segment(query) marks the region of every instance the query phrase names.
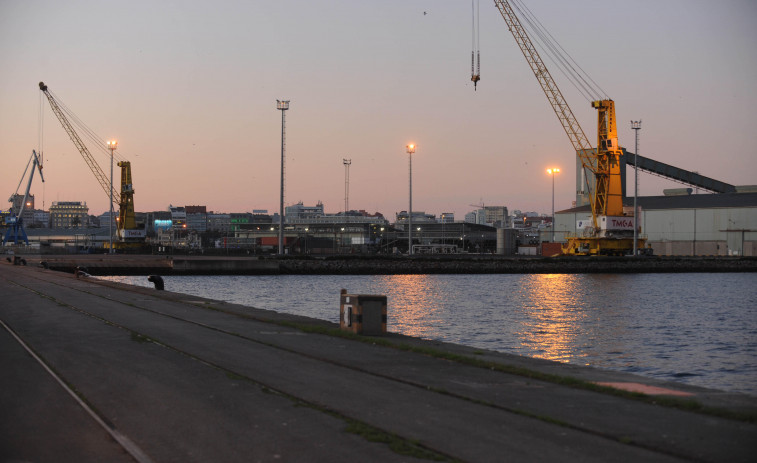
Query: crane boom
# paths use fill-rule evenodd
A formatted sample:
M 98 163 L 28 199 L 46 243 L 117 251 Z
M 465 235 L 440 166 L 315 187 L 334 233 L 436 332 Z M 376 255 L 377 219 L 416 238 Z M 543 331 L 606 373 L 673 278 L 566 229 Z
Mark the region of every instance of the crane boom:
M 111 184 L 108 178 L 78 135 L 68 120 L 55 99 L 50 93 L 47 86 L 41 81 L 39 85 L 40 90 L 44 93 L 48 100 L 53 111 L 72 141 L 80 152 L 85 161 L 108 196 L 110 201 L 111 188 Z M 116 203 L 121 203 L 120 195 L 114 186 L 112 188 L 112 197 Z
M 495 0 L 495 4 L 503 17 L 545 94 L 577 153 L 581 156 L 582 163 L 584 167 L 594 171 L 593 163 L 590 154 L 592 147 L 584 132 L 544 63 L 511 6 L 506 0 Z
M 584 180 L 591 199 L 592 226 L 584 230 L 590 235 L 583 238 L 573 237 L 568 238 L 568 246 L 563 250 L 572 253 L 623 253 L 629 248 L 624 237 L 629 226 L 629 220 L 618 220 L 624 216 L 622 201 L 620 157 L 623 151 L 618 144 L 614 102 L 609 99 L 593 101 L 591 106 L 598 111 L 596 150 L 592 146 L 510 4 L 507 0 L 494 0 L 495 5 L 500 12 L 570 140 L 580 160 L 584 172 L 590 172 L 594 178 L 593 188 L 589 185 L 588 176 Z M 633 218 L 630 226 L 631 231 L 637 226 Z

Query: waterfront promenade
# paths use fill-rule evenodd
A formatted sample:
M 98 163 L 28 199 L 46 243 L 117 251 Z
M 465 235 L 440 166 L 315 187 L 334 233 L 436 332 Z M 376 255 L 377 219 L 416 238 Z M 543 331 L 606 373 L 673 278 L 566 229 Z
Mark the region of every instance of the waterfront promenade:
M 757 450 L 757 398 L 649 379 L 627 374 L 561 364 L 390 334 L 382 337 L 342 336 L 332 323 L 179 294 L 98 281 L 32 266 L 15 266 L 3 261 L 0 265 L 0 348 L 3 370 L 0 380 L 0 461 L 155 461 L 419 461 L 434 458 L 446 461 L 753 461 Z M 612 393 L 630 389 L 653 394 L 632 396 Z M 338 312 L 339 294 L 334 294 L 334 311 Z

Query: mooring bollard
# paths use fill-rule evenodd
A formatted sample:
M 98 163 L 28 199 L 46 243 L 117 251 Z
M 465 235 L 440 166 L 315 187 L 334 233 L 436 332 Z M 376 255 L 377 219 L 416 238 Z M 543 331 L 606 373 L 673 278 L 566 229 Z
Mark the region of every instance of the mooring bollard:
M 74 274 L 76 278 L 84 277 L 88 277 L 91 275 L 87 272 L 87 268 L 83 267 L 77 266 L 74 271 Z
M 148 281 L 152 282 L 154 285 L 156 290 L 164 290 L 164 282 L 161 276 L 157 275 L 152 275 L 148 276 Z
M 372 335 L 381 335 L 386 333 L 387 329 L 387 296 L 381 295 L 347 294 L 347 289 L 342 289 L 340 300 L 340 327 L 342 330 L 351 331 L 357 334 Z

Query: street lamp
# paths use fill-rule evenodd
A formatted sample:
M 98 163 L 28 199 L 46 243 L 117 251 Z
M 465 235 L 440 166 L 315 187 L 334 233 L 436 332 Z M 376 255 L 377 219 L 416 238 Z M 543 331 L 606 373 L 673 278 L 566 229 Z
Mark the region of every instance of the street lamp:
M 107 146 L 111 153 L 110 174 L 110 197 L 109 220 L 109 228 L 110 246 L 109 253 L 114 253 L 113 242 L 113 230 L 112 230 L 114 210 L 113 205 L 113 166 L 114 152 L 117 148 L 117 141 L 113 140 L 107 142 Z
M 411 255 L 413 254 L 412 249 L 412 155 L 416 150 L 416 144 L 409 144 L 406 146 L 406 150 L 409 156 L 409 199 L 408 222 L 408 254 Z
M 555 225 L 554 202 L 554 182 L 555 174 L 560 172 L 560 168 L 550 168 L 546 170 L 552 177 L 552 231 L 551 236 L 552 234 L 551 240 L 554 244 L 555 236 Z
M 638 181 L 638 166 L 637 162 L 638 144 L 638 135 L 641 128 L 641 120 L 637 121 L 631 121 L 631 127 L 635 133 L 635 141 L 634 164 L 634 204 L 634 225 L 633 248 L 633 256 L 637 255 L 638 251 L 638 234 L 637 211 Z
M 278 239 L 278 254 L 283 256 L 284 252 L 283 244 L 284 236 L 284 183 L 285 151 L 285 111 L 289 109 L 290 100 L 277 100 L 277 110 L 280 110 L 282 114 L 281 135 L 281 175 L 280 198 L 279 230 Z

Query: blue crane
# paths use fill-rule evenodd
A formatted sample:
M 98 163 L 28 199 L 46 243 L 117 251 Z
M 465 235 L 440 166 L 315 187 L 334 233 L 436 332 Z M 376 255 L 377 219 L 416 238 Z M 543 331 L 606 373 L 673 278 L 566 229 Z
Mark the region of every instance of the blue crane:
M 39 171 L 41 180 L 44 182 L 44 178 L 42 172 L 42 164 L 35 150 L 33 150 L 30 160 L 19 183 L 19 188 L 29 168 L 29 163 L 32 163 L 32 168 L 29 177 L 23 200 L 18 211 L 14 211 L 12 207 L 10 216 L 6 218 L 6 225 L 10 225 L 3 239 L 2 246 L 11 241 L 15 244 L 20 244 L 21 238 L 29 246 L 29 241 L 23 225 L 23 213 L 27 203 L 34 174 L 35 166 Z M 12 202 L 16 193 L 8 200 Z M 18 186 L 16 192 L 18 192 Z

